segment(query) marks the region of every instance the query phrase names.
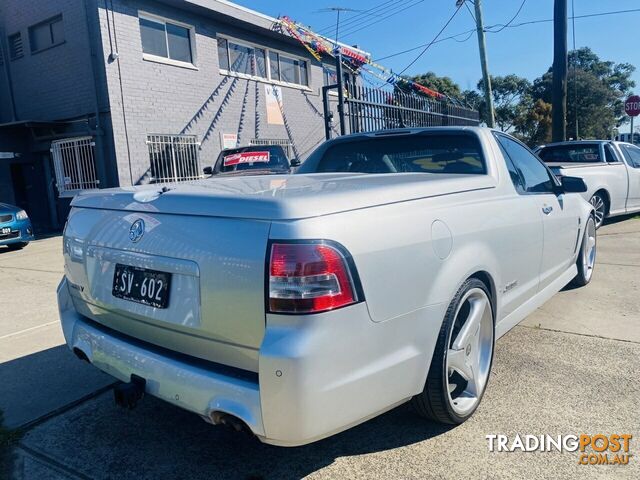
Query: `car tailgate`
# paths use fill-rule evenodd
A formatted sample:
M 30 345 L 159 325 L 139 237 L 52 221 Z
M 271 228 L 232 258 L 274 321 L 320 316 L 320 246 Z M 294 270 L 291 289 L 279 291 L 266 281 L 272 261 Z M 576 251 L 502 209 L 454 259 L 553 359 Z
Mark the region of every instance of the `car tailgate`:
M 257 371 L 257 354 L 265 329 L 264 282 L 265 259 L 270 221 L 258 220 L 115 210 L 76 207 L 71 210 L 64 237 L 65 270 L 75 307 L 82 314 L 101 324 L 137 339 L 179 352 L 243 369 Z M 167 308 L 159 308 L 116 297 L 112 294 L 116 264 L 169 273 L 171 278 Z M 136 220 L 144 221 L 144 234 L 134 242 L 129 235 Z

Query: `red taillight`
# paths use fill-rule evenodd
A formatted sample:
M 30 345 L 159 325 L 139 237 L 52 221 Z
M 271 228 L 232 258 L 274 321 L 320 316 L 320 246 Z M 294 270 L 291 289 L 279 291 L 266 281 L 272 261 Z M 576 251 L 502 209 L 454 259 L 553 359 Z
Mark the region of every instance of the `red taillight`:
M 357 299 L 352 279 L 345 256 L 336 248 L 330 245 L 321 243 L 314 244 L 274 243 L 271 249 L 269 272 L 269 311 L 276 313 L 315 313 L 331 310 L 355 303 Z

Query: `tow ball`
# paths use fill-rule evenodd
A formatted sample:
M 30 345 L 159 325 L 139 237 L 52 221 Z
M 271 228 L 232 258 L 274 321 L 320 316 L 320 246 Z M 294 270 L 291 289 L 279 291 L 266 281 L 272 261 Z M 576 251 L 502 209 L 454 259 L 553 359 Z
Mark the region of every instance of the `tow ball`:
M 144 395 L 146 383 L 145 379 L 132 373 L 129 383 L 121 383 L 115 386 L 113 390 L 114 392 L 114 398 L 116 405 L 124 408 L 131 409 L 135 408 L 138 401 L 142 399 Z

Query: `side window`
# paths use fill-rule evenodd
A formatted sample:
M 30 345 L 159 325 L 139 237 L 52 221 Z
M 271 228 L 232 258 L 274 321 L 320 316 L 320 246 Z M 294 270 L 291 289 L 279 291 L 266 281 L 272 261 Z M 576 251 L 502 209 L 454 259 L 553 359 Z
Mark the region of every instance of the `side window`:
M 618 161 L 610 145 L 605 145 L 605 158 L 607 163 L 613 163 L 618 162 Z
M 524 181 L 519 172 L 516 168 L 511 159 L 508 153 L 503 146 L 501 142 L 497 141 L 498 145 L 502 153 L 511 178 L 512 182 L 518 193 L 526 193 Z
M 621 148 L 627 161 L 630 166 L 634 168 L 640 168 L 640 148 L 635 146 L 627 145 L 622 145 Z
M 554 193 L 555 184 L 548 169 L 543 165 L 542 161 L 521 144 L 506 136 L 497 134 L 496 139 L 513 163 L 513 165 L 524 183 L 524 192 L 529 193 Z

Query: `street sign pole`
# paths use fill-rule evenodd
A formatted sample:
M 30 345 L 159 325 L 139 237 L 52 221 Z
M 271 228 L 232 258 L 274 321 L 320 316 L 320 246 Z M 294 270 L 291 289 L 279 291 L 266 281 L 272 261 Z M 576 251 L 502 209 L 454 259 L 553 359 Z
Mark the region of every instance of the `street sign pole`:
M 630 142 L 633 146 L 634 142 L 634 118 L 636 118 L 632 116 L 631 119 L 630 131 L 631 135 L 630 138 Z

